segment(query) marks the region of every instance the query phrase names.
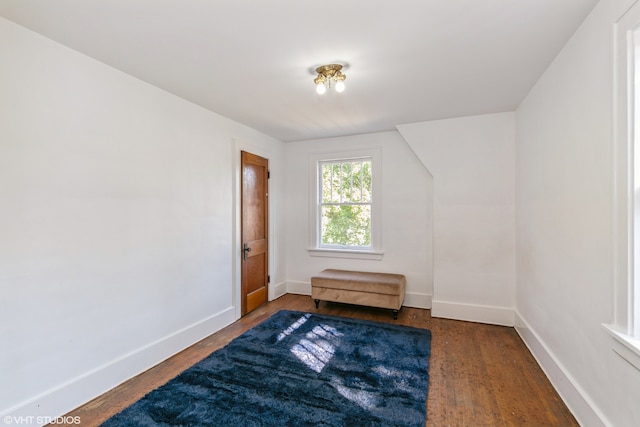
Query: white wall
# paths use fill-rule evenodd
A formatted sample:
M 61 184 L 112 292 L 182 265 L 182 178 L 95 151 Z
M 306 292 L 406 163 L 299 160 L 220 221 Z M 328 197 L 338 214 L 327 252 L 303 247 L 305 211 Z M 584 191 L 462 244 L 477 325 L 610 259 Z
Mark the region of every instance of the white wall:
M 431 176 L 397 132 L 384 132 L 371 134 L 288 143 L 285 147 L 286 169 L 286 232 L 287 274 L 288 292 L 310 294 L 310 277 L 326 268 L 334 268 L 406 274 L 407 282 L 405 306 L 430 308 L 432 291 L 432 215 L 431 211 L 432 183 Z M 310 246 L 309 231 L 309 157 L 315 153 L 345 151 L 379 146 L 382 151 L 382 246 L 384 253 L 382 260 L 345 259 L 310 256 L 308 250 Z
M 514 163 L 515 118 L 512 112 L 409 124 L 398 126 L 398 130 L 433 176 L 434 210 L 434 277 L 433 316 L 509 325 L 514 325 L 513 309 L 515 296 Z
M 149 367 L 234 320 L 234 206 L 233 201 L 234 139 L 248 142 L 273 154 L 272 164 L 282 168 L 283 153 L 281 143 L 153 87 L 0 18 L 0 306 L 0 415 L 58 416 Z M 282 263 L 274 260 L 273 283 L 285 280 Z M 270 191 L 277 208 L 283 181 Z M 278 214 L 274 224 L 282 223 Z
M 613 81 L 613 24 L 633 1 L 621 0 L 601 1 L 535 86 L 517 111 L 516 178 L 517 298 L 518 329 L 580 422 L 586 426 L 608 425 L 620 427 L 640 425 L 640 373 L 612 351 L 613 342 L 600 325 L 613 321 L 612 219 L 613 185 L 612 129 Z

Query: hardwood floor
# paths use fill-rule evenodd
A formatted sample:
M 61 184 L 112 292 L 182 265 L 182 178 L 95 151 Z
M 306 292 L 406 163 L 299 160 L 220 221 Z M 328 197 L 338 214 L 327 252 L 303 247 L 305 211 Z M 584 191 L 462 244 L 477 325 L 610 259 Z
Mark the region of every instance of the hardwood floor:
M 70 416 L 79 416 L 83 427 L 97 425 L 180 373 L 209 354 L 279 310 L 284 309 L 314 312 L 399 324 L 432 330 L 429 391 L 427 402 L 427 426 L 579 426 L 513 328 L 434 318 L 430 317 L 430 310 L 401 308 L 397 321 L 393 320 L 390 310 L 386 310 L 322 302 L 317 311 L 311 297 L 288 294 L 257 309 L 231 325 L 199 342 L 155 367 L 141 374 L 68 414 Z

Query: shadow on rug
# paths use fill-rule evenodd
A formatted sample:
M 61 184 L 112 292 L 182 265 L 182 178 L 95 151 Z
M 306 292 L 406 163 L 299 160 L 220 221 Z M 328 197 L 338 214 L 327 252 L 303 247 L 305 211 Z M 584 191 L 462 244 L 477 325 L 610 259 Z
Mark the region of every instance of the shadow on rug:
M 287 311 L 280 311 L 159 388 L 105 422 L 103 427 L 124 426 L 381 426 L 425 426 L 426 405 L 431 334 L 429 330 L 324 315 Z

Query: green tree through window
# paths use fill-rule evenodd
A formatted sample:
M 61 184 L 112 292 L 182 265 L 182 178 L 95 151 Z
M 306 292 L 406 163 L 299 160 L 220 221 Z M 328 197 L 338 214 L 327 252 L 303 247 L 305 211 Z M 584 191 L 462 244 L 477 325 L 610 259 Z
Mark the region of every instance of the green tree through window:
M 372 192 L 372 162 L 369 158 L 334 161 L 320 162 L 321 184 L 320 206 L 321 222 L 321 246 L 327 246 L 371 248 L 371 214 Z

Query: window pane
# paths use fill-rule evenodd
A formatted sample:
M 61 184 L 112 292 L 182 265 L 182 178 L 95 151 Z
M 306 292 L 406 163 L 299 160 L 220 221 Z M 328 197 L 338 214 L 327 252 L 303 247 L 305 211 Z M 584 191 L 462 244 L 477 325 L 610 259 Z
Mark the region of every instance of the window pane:
M 371 205 L 344 205 L 338 206 L 332 205 L 322 207 L 321 244 L 326 245 L 369 247 L 371 246 Z
M 341 201 L 340 195 L 341 181 L 341 172 L 340 163 L 332 163 L 331 166 L 332 175 L 331 176 L 331 189 L 332 187 L 331 201 L 335 203 L 340 203 Z
M 352 181 L 351 192 L 351 202 L 358 203 L 362 202 L 362 168 L 363 162 L 354 162 L 353 165 L 351 180 Z
M 331 177 L 332 175 L 331 164 L 323 164 L 322 167 L 322 196 L 321 194 L 322 203 L 329 203 L 332 201 L 331 198 L 332 193 L 331 186 L 332 181 Z
M 371 195 L 372 193 L 372 186 L 371 165 L 371 161 L 367 161 L 362 163 L 362 201 L 360 202 L 367 203 L 371 203 L 372 199 Z
M 351 202 L 351 192 L 352 172 L 352 168 L 353 162 L 343 162 L 341 166 L 341 177 L 342 181 L 341 196 L 341 203 L 347 203 Z

